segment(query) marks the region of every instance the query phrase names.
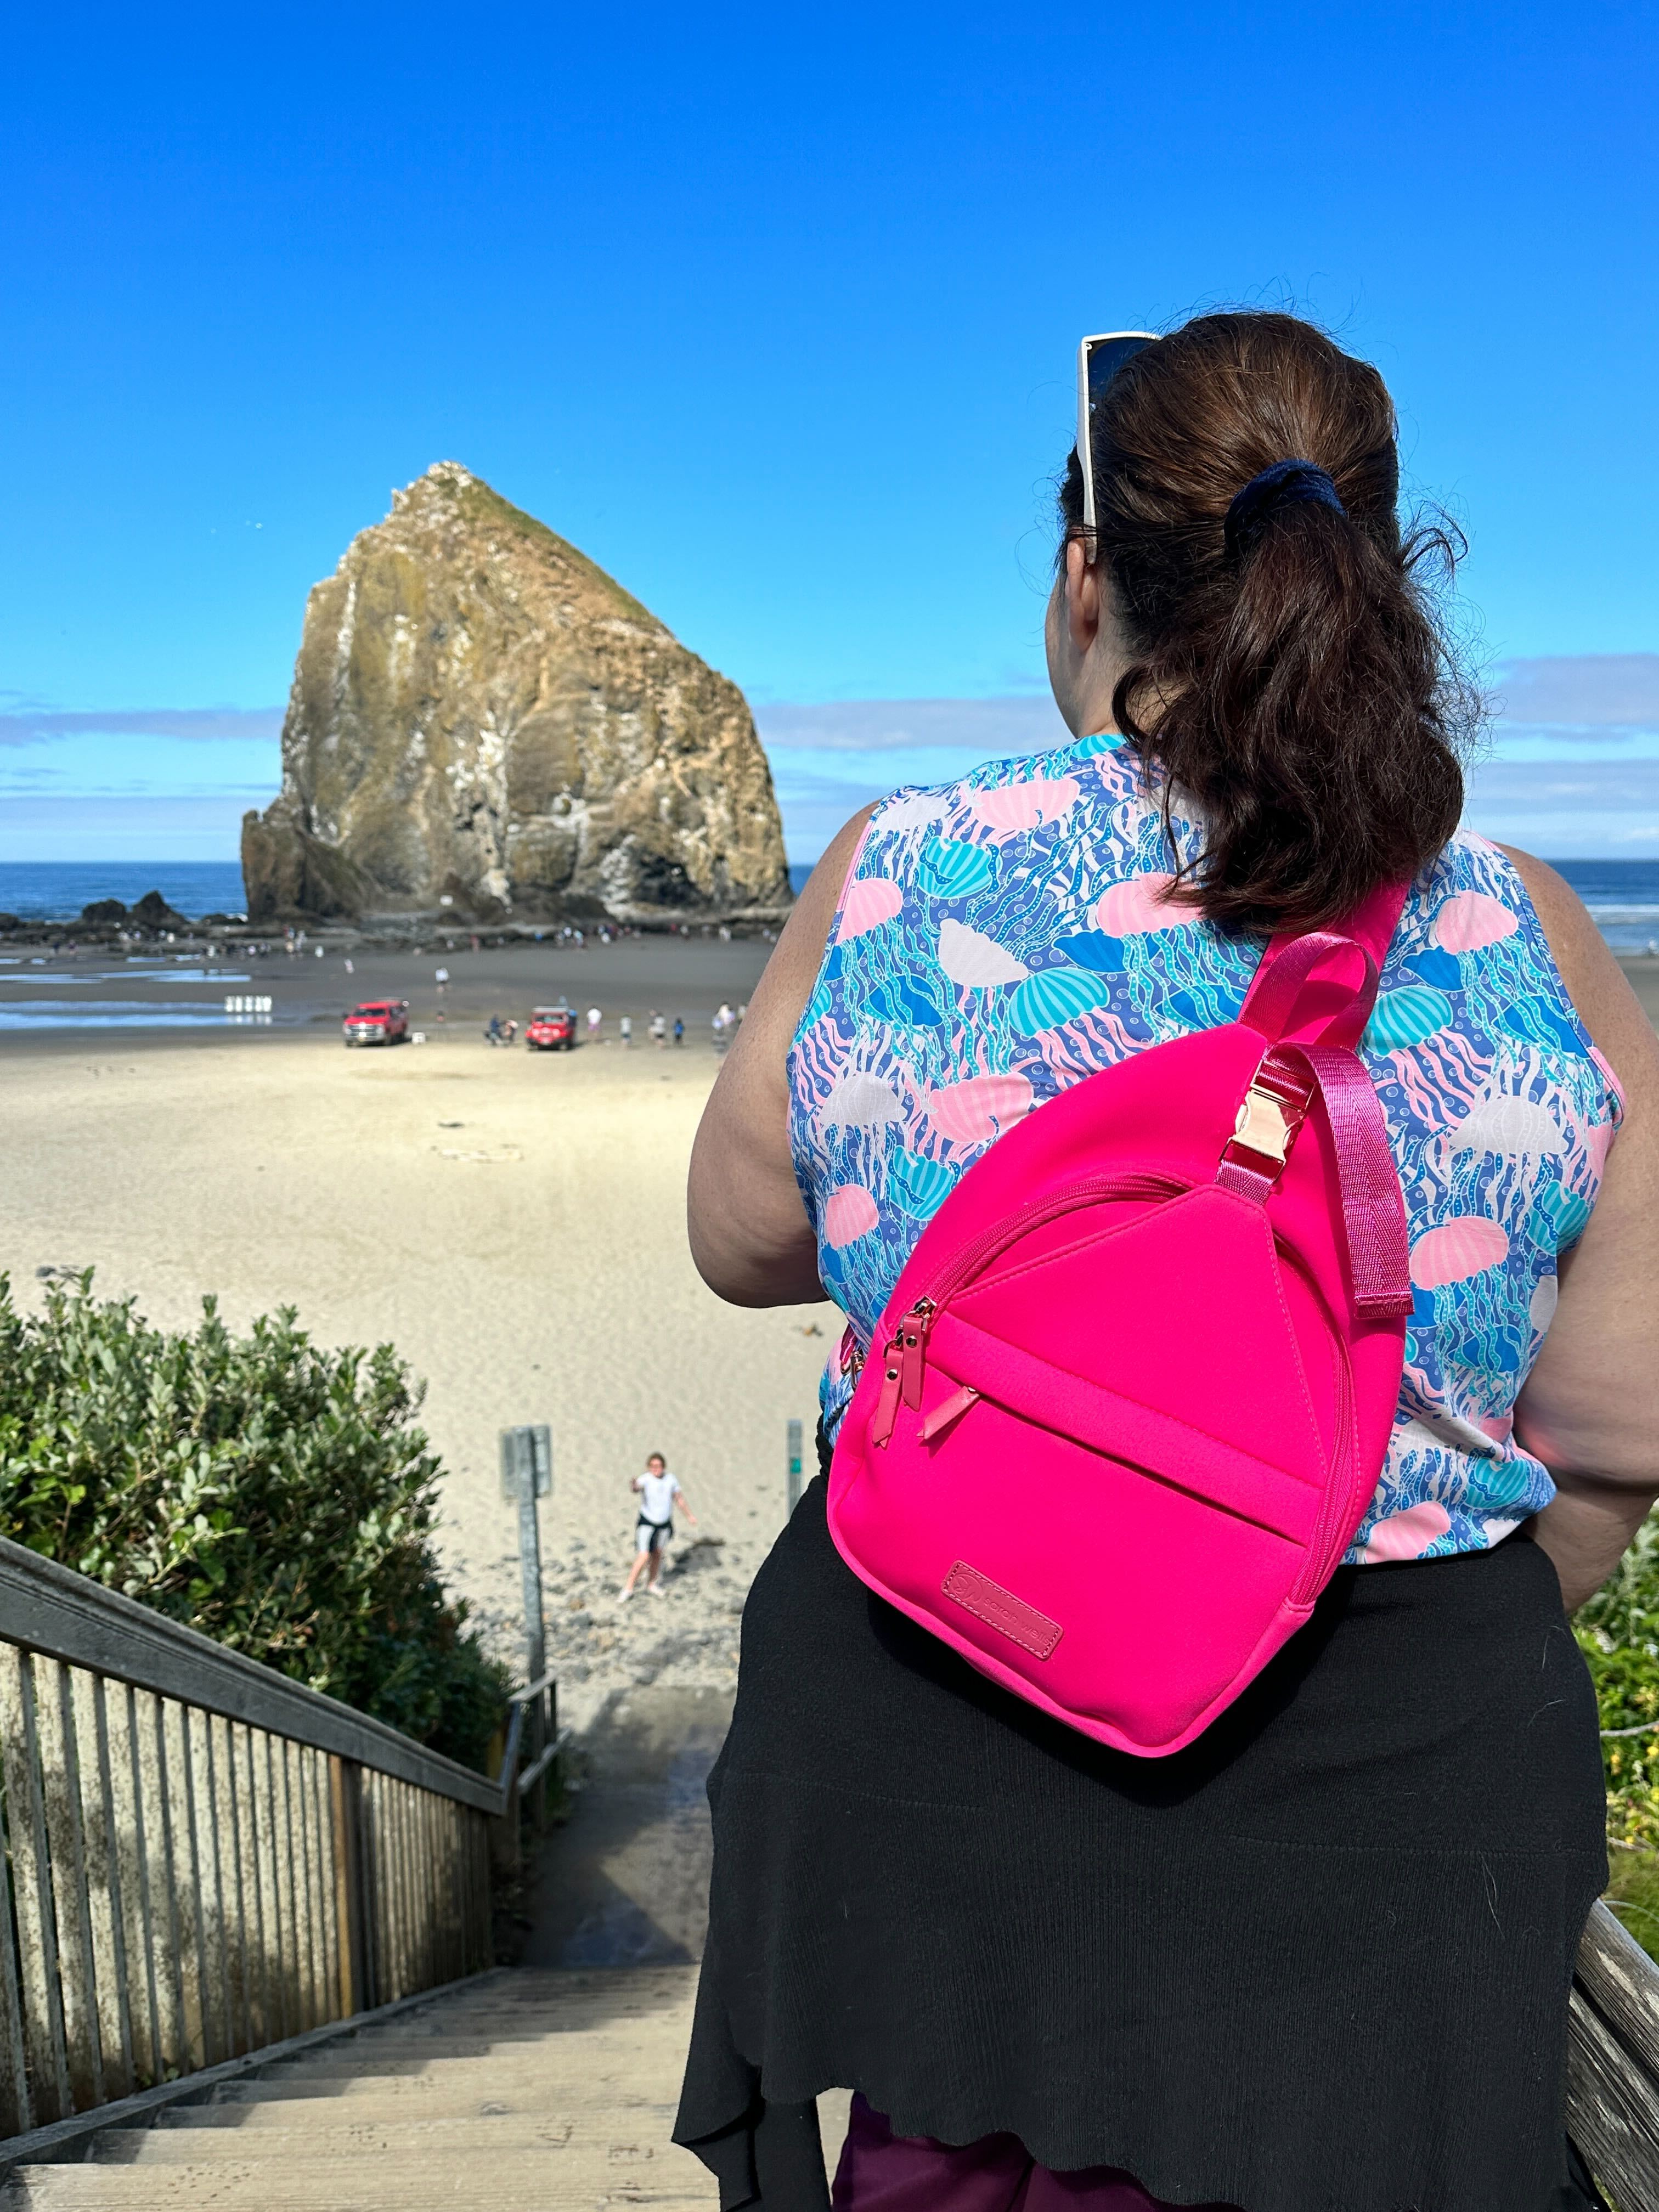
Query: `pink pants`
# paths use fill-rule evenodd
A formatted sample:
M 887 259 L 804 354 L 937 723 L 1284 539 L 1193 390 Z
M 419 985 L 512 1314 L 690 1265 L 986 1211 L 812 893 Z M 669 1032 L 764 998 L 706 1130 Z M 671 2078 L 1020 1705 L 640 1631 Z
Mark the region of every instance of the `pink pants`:
M 926 2137 L 897 2137 L 861 2096 L 855 2094 L 832 2192 L 833 2212 L 1176 2212 L 1152 2197 L 1127 2173 L 1104 2166 L 1058 2173 L 1036 2164 L 1018 2139 L 1009 2133 L 988 2136 L 964 2147 L 952 2148 Z M 1213 2205 L 1199 2212 L 1228 2212 L 1228 2208 Z

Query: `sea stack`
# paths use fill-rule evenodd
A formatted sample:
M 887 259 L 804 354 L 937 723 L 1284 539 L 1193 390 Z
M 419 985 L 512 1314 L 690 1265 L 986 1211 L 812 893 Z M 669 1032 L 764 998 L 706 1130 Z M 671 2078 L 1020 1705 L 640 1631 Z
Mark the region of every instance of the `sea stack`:
M 249 918 L 253 921 L 451 913 L 483 921 L 600 918 L 630 920 L 783 907 L 790 897 L 781 822 L 769 770 L 744 696 L 584 555 L 455 463 L 442 462 L 393 497 L 392 514 L 354 538 L 334 574 L 311 590 L 283 734 L 283 789 L 268 810 L 243 817 L 242 860 Z

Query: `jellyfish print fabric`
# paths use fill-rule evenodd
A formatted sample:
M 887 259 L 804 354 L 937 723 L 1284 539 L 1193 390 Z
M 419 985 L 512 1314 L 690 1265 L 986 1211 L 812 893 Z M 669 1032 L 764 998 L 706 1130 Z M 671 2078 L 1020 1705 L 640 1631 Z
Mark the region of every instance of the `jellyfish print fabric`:
M 1159 802 L 1133 751 L 1098 736 L 1046 756 L 988 764 L 949 787 L 902 790 L 876 810 L 848 874 L 823 964 L 790 1051 L 792 1149 L 819 1247 L 822 1282 L 848 1318 L 848 1337 L 823 1377 L 823 1408 L 831 1437 L 852 1394 L 855 1356 L 867 1343 L 921 1231 L 964 1172 L 998 1138 L 1073 1083 L 1148 1046 L 1235 1018 L 1262 949 L 1262 939 L 1226 935 L 1166 896 L 1173 868 L 1200 849 L 1199 823 L 1176 813 L 1166 840 Z M 1414 1299 L 1397 1421 L 1376 1498 L 1347 1559 L 1364 1565 L 1483 1548 L 1500 1541 L 1554 1494 L 1547 1470 L 1515 1442 L 1513 1409 L 1554 1310 L 1558 1264 L 1588 1224 L 1621 1109 L 1616 1081 L 1578 1022 L 1518 874 L 1496 846 L 1461 832 L 1413 887 L 1361 1048 L 1378 1088 L 1406 1199 Z

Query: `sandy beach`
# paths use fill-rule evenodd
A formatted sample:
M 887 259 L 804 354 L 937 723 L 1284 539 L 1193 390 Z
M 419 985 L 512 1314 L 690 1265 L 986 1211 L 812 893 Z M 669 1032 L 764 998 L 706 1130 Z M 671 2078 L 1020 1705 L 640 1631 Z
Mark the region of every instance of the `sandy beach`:
M 413 1048 L 348 1052 L 329 1029 L 191 1036 L 162 1048 L 148 1037 L 79 1032 L 6 1040 L 1 1060 L 8 1168 L 0 1188 L 0 1261 L 26 1304 L 45 1291 L 40 1268 L 94 1267 L 101 1294 L 132 1294 L 154 1322 L 187 1327 L 211 1291 L 233 1324 L 288 1302 L 321 1341 L 393 1343 L 429 1385 L 424 1419 L 444 1462 L 444 1554 L 449 1573 L 518 1657 L 516 1521 L 500 1493 L 496 1431 L 508 1423 L 548 1421 L 555 1441 L 555 1491 L 542 1510 L 550 1644 L 574 1711 L 612 1682 L 732 1680 L 741 1595 L 785 1516 L 786 1422 L 801 1419 L 810 1443 L 818 1374 L 839 1328 L 830 1306 L 745 1313 L 721 1304 L 698 1281 L 685 1249 L 683 1186 L 690 1145 L 719 1062 L 702 1028 L 679 1049 L 601 1043 L 564 1055 L 488 1049 L 470 1018 Z M 630 1551 L 632 1474 L 653 1448 L 668 1455 L 713 1545 L 683 1550 L 664 1601 L 613 1601 Z M 766 948 L 742 947 L 751 976 Z

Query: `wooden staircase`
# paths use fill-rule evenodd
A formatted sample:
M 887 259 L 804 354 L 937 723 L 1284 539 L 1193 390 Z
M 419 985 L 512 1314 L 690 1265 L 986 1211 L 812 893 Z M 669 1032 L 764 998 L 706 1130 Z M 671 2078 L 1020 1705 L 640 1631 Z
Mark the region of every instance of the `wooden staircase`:
M 672 2212 L 717 2203 L 716 2186 L 699 2161 L 669 2141 L 696 1990 L 692 1966 L 649 1966 L 594 1971 L 505 1970 L 205 2091 L 204 2101 L 166 2106 L 149 2126 L 113 2126 L 95 2135 L 77 2163 L 15 2166 L 0 2193 L 0 2212 L 185 2212 L 185 2208 L 246 2208 L 252 2212 L 436 2212 L 436 2208 L 484 2206 L 491 2212 L 556 2212 L 557 2208 L 648 2205 Z
M 613 2205 L 714 2206 L 713 2178 L 670 2140 L 703 1937 L 710 1838 L 700 1787 L 726 1730 L 730 1700 L 710 1690 L 621 1693 L 584 1734 L 585 1790 L 524 1895 L 533 1966 L 493 1968 L 492 1867 L 519 1866 L 524 1810 L 537 1814 L 556 1747 L 545 1674 L 513 1695 L 503 1772 L 491 1782 L 370 1719 L 0 1537 L 0 2212 L 247 2207 L 247 2212 L 432 2212 L 440 2205 L 529 2212 Z M 1600 1903 L 1584 1930 L 1571 1995 L 1567 2078 L 1569 2131 L 1622 2212 L 1659 2209 L 1659 1967 Z M 827 2164 L 846 2133 L 845 2091 L 818 2100 Z

